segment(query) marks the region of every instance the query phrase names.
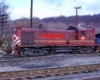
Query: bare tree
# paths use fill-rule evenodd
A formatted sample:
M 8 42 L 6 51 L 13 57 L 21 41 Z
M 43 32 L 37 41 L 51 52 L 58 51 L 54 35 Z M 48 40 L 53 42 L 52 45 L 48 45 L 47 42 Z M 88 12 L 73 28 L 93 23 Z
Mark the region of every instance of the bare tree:
M 14 24 L 11 26 L 15 27 L 19 26 L 20 27 L 29 27 L 29 19 L 28 18 L 24 18 L 23 16 L 23 18 L 15 20 L 14 19 L 12 23 Z
M 7 14 L 9 14 L 7 11 L 9 7 L 5 2 L 7 0 L 0 0 L 0 15 L 5 14 L 9 15 Z
M 61 22 L 56 23 L 50 22 L 46 23 L 44 23 L 45 27 L 45 29 L 49 29 L 60 30 L 66 30 L 68 27 L 65 23 Z
M 39 26 L 41 23 L 40 19 L 39 18 L 35 18 L 34 16 L 33 21 L 33 28 L 39 28 Z

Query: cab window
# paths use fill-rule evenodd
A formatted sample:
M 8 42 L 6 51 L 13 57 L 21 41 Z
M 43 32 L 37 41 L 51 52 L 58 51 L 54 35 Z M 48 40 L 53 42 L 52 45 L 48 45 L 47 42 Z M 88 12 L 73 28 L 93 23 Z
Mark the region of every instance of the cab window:
M 81 31 L 81 36 L 86 36 L 86 31 Z

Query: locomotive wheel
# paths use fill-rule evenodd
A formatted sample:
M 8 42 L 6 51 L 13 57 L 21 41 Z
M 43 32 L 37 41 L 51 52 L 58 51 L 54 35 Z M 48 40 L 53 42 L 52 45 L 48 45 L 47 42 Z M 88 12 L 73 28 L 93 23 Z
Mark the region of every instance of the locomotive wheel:
M 76 51 L 78 52 L 76 53 L 81 54 L 81 51 L 79 50 Z
M 19 57 L 19 55 L 12 55 L 15 57 Z
M 19 56 L 22 57 L 24 56 L 24 51 L 20 51 L 20 52 Z
M 48 51 L 46 49 L 44 52 L 44 55 L 48 55 Z
M 77 50 L 75 50 L 77 49 L 73 50 L 73 54 L 77 54 Z
M 91 53 L 93 53 L 94 52 L 92 48 L 90 52 Z

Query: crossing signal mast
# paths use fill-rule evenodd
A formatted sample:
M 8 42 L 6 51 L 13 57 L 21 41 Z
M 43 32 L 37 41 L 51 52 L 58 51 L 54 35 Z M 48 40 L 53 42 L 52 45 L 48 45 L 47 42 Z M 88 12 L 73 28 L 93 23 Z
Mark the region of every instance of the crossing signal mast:
M 78 9 L 81 9 L 81 7 L 74 7 L 75 10 L 76 8 L 76 19 L 75 23 L 76 21 L 76 27 L 78 23 Z

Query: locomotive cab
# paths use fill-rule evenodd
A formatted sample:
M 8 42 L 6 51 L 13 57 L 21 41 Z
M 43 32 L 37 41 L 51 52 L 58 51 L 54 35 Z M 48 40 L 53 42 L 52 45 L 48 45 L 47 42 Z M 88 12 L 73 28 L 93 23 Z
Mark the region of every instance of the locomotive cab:
M 68 26 L 70 27 L 66 30 L 74 30 L 75 32 L 75 40 L 85 40 L 87 35 L 87 31 L 85 27 L 83 27 L 77 26 L 79 27 Z
M 78 40 L 86 40 L 87 32 L 87 31 L 85 27 L 81 27 L 79 26 L 77 27 L 78 31 L 77 34 L 78 32 Z

